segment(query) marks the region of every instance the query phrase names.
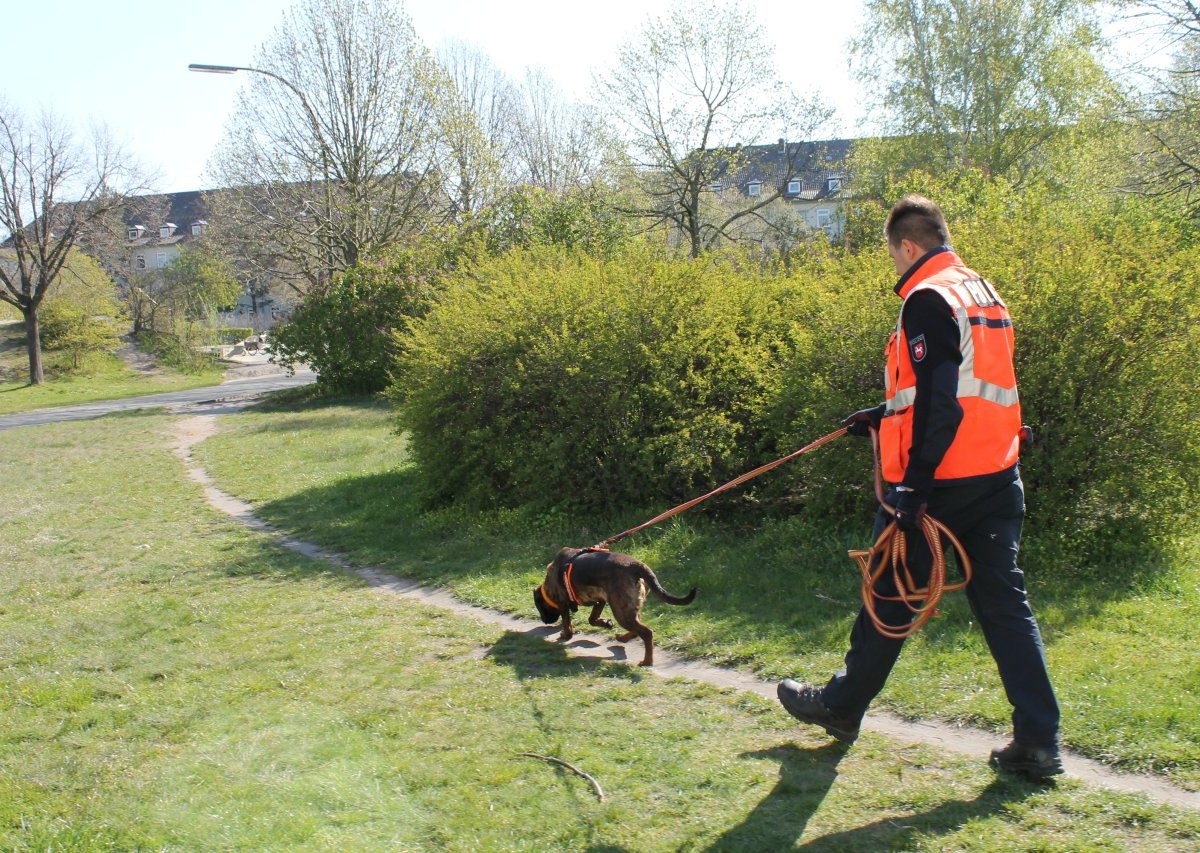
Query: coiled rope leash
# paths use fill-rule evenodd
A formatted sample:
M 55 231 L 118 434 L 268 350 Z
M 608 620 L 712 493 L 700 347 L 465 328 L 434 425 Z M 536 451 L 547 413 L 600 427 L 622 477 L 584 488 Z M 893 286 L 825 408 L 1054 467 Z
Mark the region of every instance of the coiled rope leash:
M 904 639 L 916 633 L 935 614 L 943 592 L 963 589 L 970 581 L 972 573 L 970 560 L 956 536 L 941 522 L 926 514 L 921 520 L 921 529 L 932 555 L 929 583 L 924 587 L 917 587 L 908 566 L 908 535 L 893 520 L 886 526 L 870 549 L 848 551 L 849 556 L 858 564 L 862 577 L 861 596 L 864 608 L 875 629 L 883 636 L 894 639 Z M 883 621 L 876 611 L 877 601 L 901 601 L 916 617 L 907 625 L 892 625 Z M 872 429 L 870 433 L 873 447 L 875 492 L 880 505 L 894 517 L 896 510 L 884 501 L 877 430 Z M 946 584 L 946 556 L 942 541 L 943 535 L 950 541 L 963 574 L 963 580 L 955 584 Z M 876 583 L 889 569 L 898 594 L 893 597 L 876 592 Z

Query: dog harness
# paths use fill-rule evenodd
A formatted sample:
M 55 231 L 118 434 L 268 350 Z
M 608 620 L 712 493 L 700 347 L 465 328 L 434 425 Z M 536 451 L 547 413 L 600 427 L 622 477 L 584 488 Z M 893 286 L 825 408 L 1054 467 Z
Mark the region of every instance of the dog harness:
M 570 609 L 573 611 L 577 610 L 581 603 L 575 591 L 572 581 L 572 577 L 575 561 L 571 561 L 565 568 L 561 570 L 560 581 L 568 597 Z M 541 589 L 542 597 L 548 604 L 556 610 L 561 610 L 548 594 L 544 580 Z M 581 549 L 580 554 L 597 552 L 608 553 L 608 549 L 593 546 Z

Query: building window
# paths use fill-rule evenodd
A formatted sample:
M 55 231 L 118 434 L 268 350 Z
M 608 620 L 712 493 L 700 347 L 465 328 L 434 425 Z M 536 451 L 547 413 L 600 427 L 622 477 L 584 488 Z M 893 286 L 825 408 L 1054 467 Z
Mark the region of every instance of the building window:
M 839 177 L 830 177 L 827 181 L 827 189 L 829 193 L 833 193 L 840 192 L 842 188 L 842 179 Z
M 135 255 L 135 269 L 143 270 L 147 268 L 146 259 L 145 255 L 141 254 Z
M 202 232 L 202 223 L 194 223 L 191 227 L 191 232 L 192 236 L 197 237 L 201 236 Z
M 794 195 L 799 194 L 801 190 L 801 182 L 798 180 L 789 180 L 787 188 L 787 193 Z
M 157 252 L 157 268 L 164 268 L 168 265 L 167 257 L 167 253 L 163 252 Z
M 723 185 L 719 182 L 710 183 L 708 189 L 714 193 L 718 193 L 722 191 Z
M 134 228 L 130 228 L 128 232 L 128 238 L 131 240 L 136 240 L 139 235 L 138 230 Z
M 747 189 L 748 196 L 757 196 L 761 194 L 762 181 L 749 181 Z

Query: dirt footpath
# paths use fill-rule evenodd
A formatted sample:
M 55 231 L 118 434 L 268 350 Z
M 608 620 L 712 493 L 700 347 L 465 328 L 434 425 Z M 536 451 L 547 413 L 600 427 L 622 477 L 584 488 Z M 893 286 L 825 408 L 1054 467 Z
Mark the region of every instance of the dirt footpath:
M 254 529 L 270 534 L 284 547 L 359 575 L 381 593 L 402 596 L 470 618 L 552 641 L 556 638 L 559 628 L 463 603 L 445 590 L 428 588 L 376 569 L 354 566 L 343 557 L 278 531 L 255 516 L 251 505 L 217 489 L 210 476 L 194 462 L 190 448 L 216 432 L 218 415 L 245 406 L 243 401 L 201 414 L 187 417 L 177 422 L 175 451 L 182 460 L 191 479 L 203 486 L 207 500 L 216 508 Z M 918 743 L 984 759 L 990 751 L 1008 740 L 992 732 L 935 722 L 911 722 L 887 712 L 872 710 L 864 720 L 862 728 L 907 744 Z M 1119 773 L 1096 761 L 1063 752 L 1066 774 L 1089 784 L 1126 793 L 1143 794 L 1157 803 L 1200 810 L 1200 794 L 1183 790 L 1155 776 Z M 751 674 L 692 661 L 657 647 L 652 673 L 663 678 L 686 677 L 724 688 L 751 692 L 775 702 L 776 683 L 761 681 Z M 566 647 L 571 655 L 620 661 L 627 661 L 625 647 L 608 636 L 579 633 Z

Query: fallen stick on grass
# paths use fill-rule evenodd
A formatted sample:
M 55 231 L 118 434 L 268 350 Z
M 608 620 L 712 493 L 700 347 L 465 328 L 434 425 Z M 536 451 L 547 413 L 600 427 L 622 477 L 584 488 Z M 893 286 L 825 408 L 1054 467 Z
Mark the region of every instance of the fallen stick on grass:
M 600 785 L 594 777 L 571 764 L 560 759 L 553 757 L 530 752 L 522 752 L 517 755 L 535 758 L 556 764 L 564 767 L 591 783 L 598 797 L 599 801 L 603 802 L 606 798 Z

